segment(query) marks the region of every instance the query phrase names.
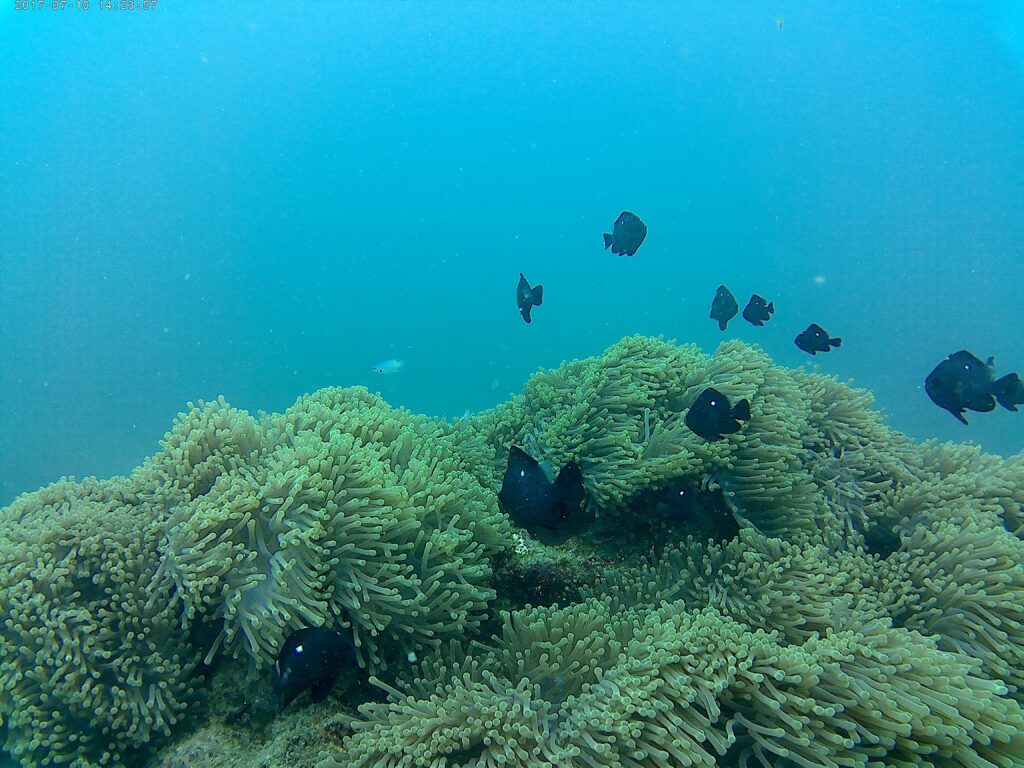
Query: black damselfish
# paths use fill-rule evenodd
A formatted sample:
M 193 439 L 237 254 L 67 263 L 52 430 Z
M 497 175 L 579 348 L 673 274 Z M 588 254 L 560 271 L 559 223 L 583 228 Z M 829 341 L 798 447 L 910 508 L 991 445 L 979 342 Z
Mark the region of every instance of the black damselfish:
M 696 399 L 686 413 L 685 423 L 693 432 L 708 441 L 717 440 L 728 434 L 738 432 L 741 426 L 740 421 L 749 420 L 751 414 L 748 399 L 740 400 L 733 408 L 727 397 L 714 388 L 706 388 Z
M 274 689 L 280 698 L 280 705 L 283 709 L 305 690 L 310 690 L 312 702 L 317 702 L 324 699 L 334 684 L 339 674 L 346 665 L 355 664 L 355 649 L 351 642 L 335 631 L 322 627 L 297 629 L 284 642 L 274 667 L 275 672 Z
M 773 302 L 768 302 L 762 297 L 756 293 L 752 295 L 742 313 L 742 317 L 755 326 L 762 326 L 768 321 L 775 310 Z
M 720 285 L 717 290 L 711 306 L 710 318 L 717 321 L 721 331 L 726 330 L 727 324 L 738 313 L 738 305 L 734 296 L 730 290 L 724 285 Z
M 812 323 L 802 332 L 795 337 L 794 342 L 798 348 L 814 356 L 818 352 L 829 352 L 832 348 L 841 346 L 842 342 L 841 338 L 831 338 L 825 330 L 819 325 Z
M 739 525 L 723 496 L 721 490 L 703 490 L 689 478 L 679 477 L 670 480 L 665 484 L 648 489 L 640 493 L 630 506 L 636 513 L 655 518 L 661 518 L 683 526 L 686 533 L 700 540 L 712 539 L 719 542 L 729 541 L 739 533 Z
M 498 497 L 501 507 L 515 522 L 532 533 L 540 529 L 552 532 L 560 532 L 576 523 L 585 494 L 581 470 L 577 462 L 568 462 L 562 468 L 553 482 L 550 473 L 520 447 L 513 445 L 509 451 L 508 464 Z
M 526 323 L 531 323 L 531 311 L 534 306 L 541 306 L 543 298 L 543 286 L 539 284 L 532 288 L 522 273 L 520 273 L 516 296 L 517 305 L 523 318 Z
M 613 233 L 604 233 L 604 247 L 618 255 L 633 256 L 645 239 L 647 232 L 647 228 L 643 221 L 630 211 L 623 211 L 613 224 Z
M 1016 406 L 1024 402 L 1024 393 L 1019 375 L 1013 372 L 995 381 L 993 371 L 993 357 L 984 362 L 965 349 L 950 355 L 936 366 L 925 379 L 925 391 L 934 403 L 947 411 L 964 424 L 969 424 L 963 414 L 967 410 L 986 412 L 994 410 L 996 401 L 1006 409 L 1016 411 Z

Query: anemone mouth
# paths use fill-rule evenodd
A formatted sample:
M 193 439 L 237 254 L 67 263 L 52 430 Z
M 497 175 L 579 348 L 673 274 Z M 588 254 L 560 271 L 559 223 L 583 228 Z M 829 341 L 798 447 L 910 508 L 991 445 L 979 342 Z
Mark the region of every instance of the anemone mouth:
M 831 512 L 838 521 L 841 535 L 846 539 L 864 538 L 879 522 L 873 518 L 872 507 L 882 501 L 884 492 L 892 485 L 880 468 L 874 466 L 859 448 L 852 449 L 841 445 L 833 445 L 828 447 L 820 446 L 823 450 L 809 452 L 808 460 L 812 476 Z

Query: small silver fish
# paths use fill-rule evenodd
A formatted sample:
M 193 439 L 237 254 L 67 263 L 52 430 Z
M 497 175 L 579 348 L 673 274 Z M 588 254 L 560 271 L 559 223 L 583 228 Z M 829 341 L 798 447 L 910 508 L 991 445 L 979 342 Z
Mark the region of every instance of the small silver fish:
M 372 369 L 373 373 L 380 375 L 393 375 L 399 373 L 404 368 L 404 362 L 396 359 L 387 359 L 373 366 Z

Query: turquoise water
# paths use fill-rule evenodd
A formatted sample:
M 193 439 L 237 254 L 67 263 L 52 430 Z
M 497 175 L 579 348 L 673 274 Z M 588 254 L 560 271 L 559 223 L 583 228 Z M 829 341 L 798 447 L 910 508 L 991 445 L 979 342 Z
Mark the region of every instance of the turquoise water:
M 894 427 L 918 438 L 973 440 L 1003 455 L 1024 449 L 1024 413 L 973 414 L 966 428 L 926 399 L 922 379 L 942 357 L 962 347 L 996 359 L 998 372 L 1024 371 L 1019 292 L 1024 282 L 1024 18 L 1020 3 L 860 5 L 776 3 L 608 4 L 183 3 L 160 0 L 152 11 L 15 10 L 10 0 L 0 12 L 0 297 L 0 504 L 66 474 L 104 476 L 127 471 L 151 451 L 186 401 L 220 396 L 245 409 L 281 410 L 301 394 L 329 384 L 363 384 L 414 410 L 453 416 L 503 401 L 535 368 L 598 352 L 625 334 L 662 334 L 712 349 L 726 336 L 757 342 L 784 366 L 811 364 L 791 341 L 811 321 L 844 338 L 844 347 L 814 363 L 873 391 Z M 706 315 L 718 283 L 728 283 L 742 304 L 753 291 L 773 299 L 779 311 L 764 329 L 735 320 L 724 335 Z M 649 225 L 648 239 L 633 259 L 603 252 L 601 235 L 624 208 L 638 213 Z M 528 327 L 515 310 L 518 272 L 545 286 L 545 301 Z M 371 366 L 391 357 L 405 362 L 397 375 L 375 378 Z

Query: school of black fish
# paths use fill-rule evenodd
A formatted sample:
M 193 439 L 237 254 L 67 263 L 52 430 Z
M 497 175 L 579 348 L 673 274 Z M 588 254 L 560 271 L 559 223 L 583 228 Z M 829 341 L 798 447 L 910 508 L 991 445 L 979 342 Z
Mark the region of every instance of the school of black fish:
M 925 379 L 925 390 L 932 401 L 966 425 L 965 411 L 986 412 L 994 410 L 997 403 L 1012 411 L 1024 403 L 1024 383 L 1018 373 L 1010 373 L 996 379 L 992 358 L 984 362 L 966 350 L 960 350 L 939 363 Z M 712 401 L 716 403 L 714 412 L 687 414 L 687 423 L 693 432 L 707 440 L 715 440 L 739 430 L 739 422 L 750 418 L 748 402 L 741 401 L 745 409 L 733 414 L 724 395 L 714 390 L 705 390 L 690 408 L 707 409 Z M 623 211 L 613 223 L 612 232 L 603 234 L 604 247 L 619 255 L 634 256 L 648 234 L 647 225 L 633 212 Z M 832 336 L 819 324 L 811 323 L 793 339 L 798 349 L 812 356 L 842 347 L 842 338 Z M 739 313 L 739 305 L 734 294 L 725 284 L 718 286 L 712 301 L 709 317 L 717 323 L 721 331 L 726 331 L 729 322 Z M 763 327 L 775 313 L 775 303 L 753 292 L 742 312 L 742 317 L 754 327 Z M 531 288 L 521 273 L 517 292 L 517 305 L 525 321 L 530 322 L 530 310 L 541 303 L 542 287 Z M 713 391 L 715 396 L 703 397 Z
M 510 444 L 507 465 L 498 496 L 499 505 L 512 520 L 543 543 L 561 543 L 579 531 L 588 521 L 584 503 L 586 495 L 583 473 L 577 461 L 568 461 L 555 475 L 549 464 L 530 455 L 520 446 Z M 995 378 L 993 358 L 983 361 L 967 350 L 959 350 L 940 362 L 925 379 L 925 391 L 931 400 L 966 425 L 965 411 L 990 412 L 998 405 L 1013 412 L 1024 403 L 1024 383 L 1016 372 Z M 325 698 L 344 668 L 356 664 L 354 647 L 350 641 L 332 629 L 321 627 L 298 629 L 286 639 L 279 653 L 273 686 L 282 709 L 307 690 L 313 703 Z M 725 541 L 739 530 L 734 517 L 713 493 L 694 488 L 686 478 L 678 478 L 661 487 L 651 489 L 637 497 L 637 505 L 653 514 L 692 524 L 702 537 Z M 752 416 L 750 401 L 741 398 L 734 405 L 728 396 L 711 386 L 698 393 L 685 412 L 684 423 L 696 435 L 709 443 L 740 432 Z M 634 213 L 624 210 L 612 224 L 612 232 L 603 234 L 604 248 L 615 254 L 632 258 L 648 236 L 647 225 Z M 840 348 L 843 339 L 832 336 L 818 323 L 811 323 L 793 339 L 799 350 L 813 356 Z M 740 310 L 734 294 L 724 284 L 717 287 L 709 315 L 723 332 Z M 543 285 L 531 285 L 522 272 L 516 287 L 516 306 L 525 323 L 532 323 L 531 310 L 543 304 Z M 754 327 L 763 327 L 775 313 L 774 303 L 753 292 L 741 314 Z

